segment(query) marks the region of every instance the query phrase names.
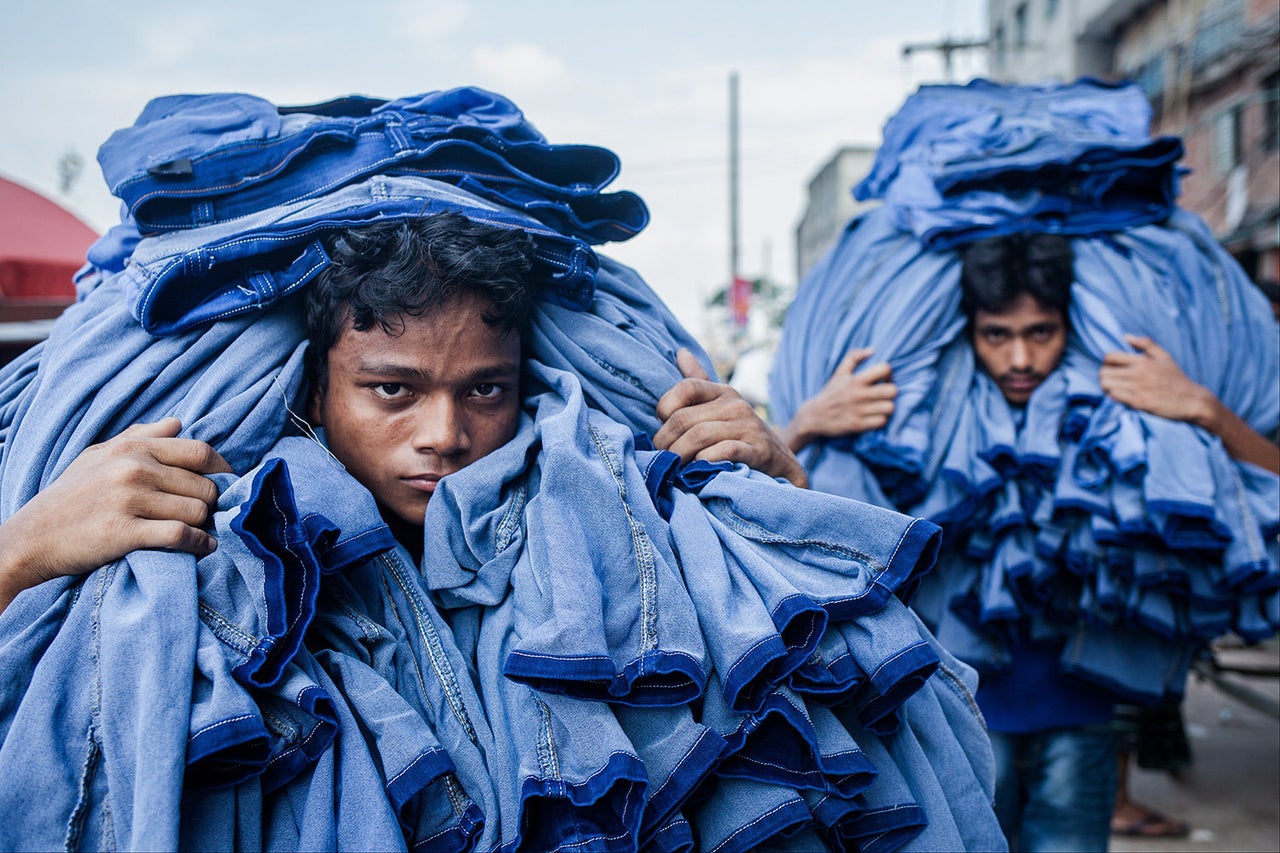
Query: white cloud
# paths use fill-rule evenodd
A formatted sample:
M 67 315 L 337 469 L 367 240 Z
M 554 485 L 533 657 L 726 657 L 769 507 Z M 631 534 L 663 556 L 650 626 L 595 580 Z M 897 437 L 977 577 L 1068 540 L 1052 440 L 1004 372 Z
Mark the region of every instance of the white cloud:
M 564 78 L 566 74 L 566 64 L 564 60 L 539 45 L 528 42 L 518 42 L 499 47 L 485 45 L 477 48 L 472 53 L 472 65 L 488 84 L 501 91 L 524 91 L 542 89 Z
M 395 21 L 395 31 L 401 36 L 415 42 L 440 42 L 457 37 L 462 32 L 471 12 L 470 6 L 460 0 L 399 0 L 394 11 L 389 14 L 389 19 Z

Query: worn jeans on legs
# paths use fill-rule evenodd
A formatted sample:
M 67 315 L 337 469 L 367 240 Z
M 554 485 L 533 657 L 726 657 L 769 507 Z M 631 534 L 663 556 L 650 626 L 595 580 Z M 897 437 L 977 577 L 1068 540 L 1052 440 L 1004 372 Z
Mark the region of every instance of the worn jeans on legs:
M 1020 733 L 990 732 L 996 764 L 996 814 L 1013 851 L 1106 851 L 1110 832 L 1110 820 L 1117 784 L 1117 767 L 1113 733 L 1109 723 Z

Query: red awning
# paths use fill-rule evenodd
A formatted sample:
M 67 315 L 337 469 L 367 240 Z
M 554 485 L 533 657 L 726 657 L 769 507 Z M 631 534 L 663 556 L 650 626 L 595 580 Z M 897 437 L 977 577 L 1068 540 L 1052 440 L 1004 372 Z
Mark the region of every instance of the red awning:
M 48 313 L 50 308 L 71 303 L 75 296 L 72 275 L 83 265 L 87 249 L 98 237 L 95 231 L 66 209 L 42 194 L 0 177 L 0 302 L 11 319 L 19 319 L 14 314 L 27 314 L 29 309 L 41 308 L 41 316 L 55 316 L 58 312 Z

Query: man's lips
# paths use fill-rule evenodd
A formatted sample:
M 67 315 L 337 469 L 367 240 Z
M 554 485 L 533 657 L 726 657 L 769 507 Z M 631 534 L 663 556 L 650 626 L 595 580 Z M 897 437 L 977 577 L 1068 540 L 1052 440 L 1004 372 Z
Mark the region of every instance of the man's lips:
M 1008 388 L 1019 390 L 1031 390 L 1038 386 L 1044 377 L 1037 375 L 1007 375 L 1002 378 L 1001 384 Z
M 436 474 L 424 474 L 408 477 L 400 478 L 403 483 L 415 490 L 423 492 L 427 494 L 432 494 L 435 490 L 438 482 L 442 475 Z

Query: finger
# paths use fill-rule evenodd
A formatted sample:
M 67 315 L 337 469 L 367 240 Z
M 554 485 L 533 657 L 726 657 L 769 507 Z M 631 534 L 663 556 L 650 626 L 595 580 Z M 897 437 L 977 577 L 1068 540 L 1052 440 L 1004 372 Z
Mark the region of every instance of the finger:
M 697 451 L 693 458 L 708 462 L 739 462 L 754 468 L 760 467 L 762 461 L 752 444 L 736 439 L 726 439 L 714 443 Z
M 1146 337 L 1142 342 L 1142 351 L 1149 357 L 1156 360 L 1172 362 L 1172 356 L 1162 347 L 1152 339 Z
M 1105 354 L 1103 361 L 1103 366 L 1118 367 L 1129 366 L 1134 364 L 1144 356 L 1139 353 L 1132 353 L 1120 351 L 1113 351 Z
M 878 415 L 887 416 L 893 413 L 895 406 L 893 400 L 872 400 L 866 402 L 859 408 L 859 412 L 864 415 L 871 416 L 876 416 Z
M 708 393 L 715 390 L 715 397 L 682 406 L 670 413 L 653 439 L 655 446 L 661 449 L 669 449 L 690 432 L 694 432 L 695 436 L 704 436 L 710 431 L 733 432 L 740 435 L 748 428 L 747 423 L 759 420 L 748 403 L 729 387 L 721 384 L 689 379 L 680 384 L 695 383 L 702 387 L 693 390 Z M 692 452 L 688 452 L 688 458 L 692 458 Z
M 152 457 L 163 464 L 176 467 L 203 474 L 226 473 L 233 473 L 232 469 L 222 456 L 208 443 L 195 439 L 166 438 L 153 442 L 149 447 Z
M 701 405 L 715 400 L 730 390 L 729 386 L 707 380 L 692 378 L 686 378 L 675 385 L 659 399 L 656 409 L 656 413 L 659 419 L 665 422 L 684 409 Z
M 852 374 L 859 364 L 868 358 L 874 351 L 870 348 L 856 348 L 851 350 L 845 355 L 837 366 L 835 373 L 837 374 L 841 373 Z
M 120 509 L 138 519 L 153 520 L 174 520 L 193 527 L 204 527 L 210 516 L 211 506 L 198 497 L 157 492 L 142 495 L 137 495 Z
M 181 467 L 159 464 L 153 461 L 133 471 L 124 470 L 116 480 L 132 495 L 139 495 L 142 499 L 151 494 L 160 494 L 193 499 L 210 508 L 216 506 L 219 494 L 217 484 L 208 477 Z
M 147 423 L 133 424 L 122 431 L 119 435 L 140 438 L 146 438 L 151 437 L 160 438 L 177 436 L 181 430 L 181 422 L 176 417 L 169 417 L 153 423 Z
M 886 381 L 892 377 L 892 368 L 886 361 L 869 367 L 855 376 L 868 385 Z
M 1153 354 L 1157 351 L 1162 351 L 1151 337 L 1129 334 L 1124 334 L 1125 339 L 1132 347 L 1140 352 L 1148 354 Z
M 683 376 L 695 379 L 710 380 L 710 377 L 694 354 L 686 348 L 680 348 L 677 353 L 677 364 Z
M 161 520 L 139 519 L 130 527 L 129 535 L 134 544 L 133 550 L 145 548 L 153 548 L 185 552 L 200 557 L 213 552 L 217 546 L 216 539 L 208 533 L 196 527 L 174 520 Z
M 703 453 L 708 449 L 722 443 L 740 440 L 741 434 L 732 423 L 721 421 L 710 421 L 704 420 L 690 425 L 671 441 L 667 449 L 679 455 L 686 463 L 696 458 L 707 458 Z M 717 461 L 727 458 L 722 456 L 708 460 Z
M 889 423 L 889 413 L 865 413 L 864 411 L 860 419 L 860 424 L 861 430 L 865 432 L 883 428 Z

